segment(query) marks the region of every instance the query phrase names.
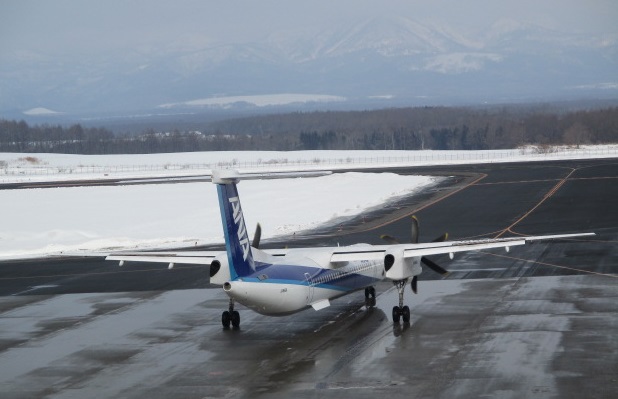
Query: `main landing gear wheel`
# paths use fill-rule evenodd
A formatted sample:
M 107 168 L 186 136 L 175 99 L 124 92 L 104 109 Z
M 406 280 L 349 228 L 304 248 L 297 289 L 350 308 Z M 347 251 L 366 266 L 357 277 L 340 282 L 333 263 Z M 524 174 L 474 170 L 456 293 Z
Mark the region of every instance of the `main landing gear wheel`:
M 408 306 L 404 306 L 401 311 L 402 319 L 404 323 L 409 323 L 410 321 L 410 310 Z
M 393 323 L 399 323 L 401 318 L 405 324 L 410 322 L 410 310 L 408 306 L 403 306 L 403 297 L 404 289 L 407 283 L 408 279 L 403 279 L 405 280 L 393 281 L 394 285 L 397 287 L 399 296 L 399 306 L 394 306 L 392 312 Z
M 240 324 L 240 316 L 238 311 L 233 311 L 231 314 L 231 323 L 234 328 L 238 328 Z
M 230 327 L 231 320 L 231 316 L 229 311 L 224 311 L 222 314 L 222 324 L 225 329 L 229 329 Z
M 393 323 L 399 323 L 401 318 L 401 320 L 406 324 L 410 322 L 410 310 L 408 306 L 398 307 L 400 306 L 394 306 L 392 312 Z
M 369 288 L 365 288 L 365 302 L 366 306 L 371 307 L 375 306 L 376 304 L 376 292 L 374 287 L 367 287 Z
M 233 328 L 238 328 L 240 324 L 240 317 L 239 312 L 234 310 L 234 302 L 230 298 L 229 310 L 222 313 L 222 324 L 225 329 L 230 329 L 230 323 Z
M 399 323 L 401 314 L 400 312 L 400 308 L 398 306 L 394 306 L 392 310 L 392 318 L 394 323 Z

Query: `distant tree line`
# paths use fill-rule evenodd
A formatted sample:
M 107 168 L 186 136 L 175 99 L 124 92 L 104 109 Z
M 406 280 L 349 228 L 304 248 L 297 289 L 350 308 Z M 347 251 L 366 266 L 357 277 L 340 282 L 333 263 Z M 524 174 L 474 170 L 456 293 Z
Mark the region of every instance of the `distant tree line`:
M 207 124 L 197 130 L 162 132 L 148 129 L 137 135 L 112 132 L 105 128 L 87 128 L 77 124 L 68 127 L 47 125 L 30 126 L 24 121 L 0 120 L 0 152 L 42 152 L 86 154 L 149 153 L 236 150 L 407 150 L 429 149 L 440 150 L 466 150 L 515 148 L 524 145 L 573 145 L 618 142 L 618 108 L 574 111 L 566 113 L 503 108 L 487 110 L 467 108 L 426 107 L 349 112 L 322 112 L 279 114 L 241 118 Z

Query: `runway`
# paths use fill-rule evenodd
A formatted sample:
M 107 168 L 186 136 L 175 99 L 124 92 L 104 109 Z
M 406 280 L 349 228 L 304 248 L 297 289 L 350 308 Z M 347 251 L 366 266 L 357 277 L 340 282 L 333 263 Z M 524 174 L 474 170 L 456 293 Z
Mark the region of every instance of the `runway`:
M 167 268 L 140 264 L 119 268 L 116 263 L 80 259 L 0 264 L 0 388 L 2 398 L 149 397 L 153 398 L 254 397 L 392 397 L 609 398 L 618 395 L 618 249 L 618 211 L 618 160 L 591 160 L 528 164 L 481 165 L 419 168 L 400 173 L 452 175 L 444 185 L 333 228 L 328 238 L 325 230 L 287 242 L 291 244 L 377 242 L 383 232 L 405 239 L 409 234 L 408 215 L 415 214 L 421 221 L 421 240 L 430 240 L 448 230 L 451 239 L 508 235 L 594 231 L 599 235 L 593 239 L 538 243 L 518 249 L 464 254 L 450 261 L 448 256 L 433 259 L 453 272 L 446 280 L 439 280 L 430 272 L 422 273 L 418 296 L 407 290 L 405 301 L 412 310 L 411 326 L 393 325 L 388 315 L 398 296 L 389 283 L 380 284 L 376 308 L 364 308 L 362 292 L 345 297 L 320 312 L 310 310 L 288 317 L 270 318 L 241 309 L 241 330 L 222 330 L 219 318 L 228 298 L 218 289 L 208 289 L 207 271 L 202 268 Z

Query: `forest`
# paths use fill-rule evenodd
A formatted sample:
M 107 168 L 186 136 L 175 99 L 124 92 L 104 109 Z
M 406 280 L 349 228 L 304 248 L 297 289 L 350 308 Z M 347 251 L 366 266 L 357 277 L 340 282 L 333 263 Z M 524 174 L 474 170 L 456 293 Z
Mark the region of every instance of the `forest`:
M 76 124 L 69 126 L 43 124 L 30 126 L 27 122 L 0 119 L 0 152 L 92 154 L 117 154 L 207 151 L 262 150 L 292 151 L 297 150 L 418 150 L 422 149 L 445 150 L 476 150 L 517 148 L 524 145 L 552 146 L 613 143 L 618 142 L 618 107 L 564 112 L 518 107 L 505 107 L 486 109 L 447 107 L 420 107 L 361 111 L 301 112 L 255 116 L 205 123 L 197 129 L 187 130 L 157 131 L 155 127 L 144 129 L 140 134 L 116 133 L 104 127 L 94 128 Z

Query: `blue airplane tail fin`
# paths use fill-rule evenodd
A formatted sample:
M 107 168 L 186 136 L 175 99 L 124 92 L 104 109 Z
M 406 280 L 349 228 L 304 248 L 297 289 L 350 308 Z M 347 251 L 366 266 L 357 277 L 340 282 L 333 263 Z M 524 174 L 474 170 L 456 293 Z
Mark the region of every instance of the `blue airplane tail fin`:
M 255 264 L 243 214 L 236 185 L 240 180 L 263 179 L 269 179 L 324 176 L 330 174 L 330 171 L 286 172 L 246 173 L 241 174 L 234 170 L 222 169 L 224 170 L 212 170 L 212 181 L 217 187 L 220 209 L 230 270 L 230 277 L 234 279 L 252 274 L 255 270 Z
M 230 277 L 234 279 L 252 274 L 255 270 L 255 265 L 251 249 L 251 244 L 248 234 L 239 198 L 237 187 L 238 179 L 231 177 L 223 177 L 213 172 L 213 181 L 217 186 L 220 210 L 225 237 L 226 248 L 230 267 Z

